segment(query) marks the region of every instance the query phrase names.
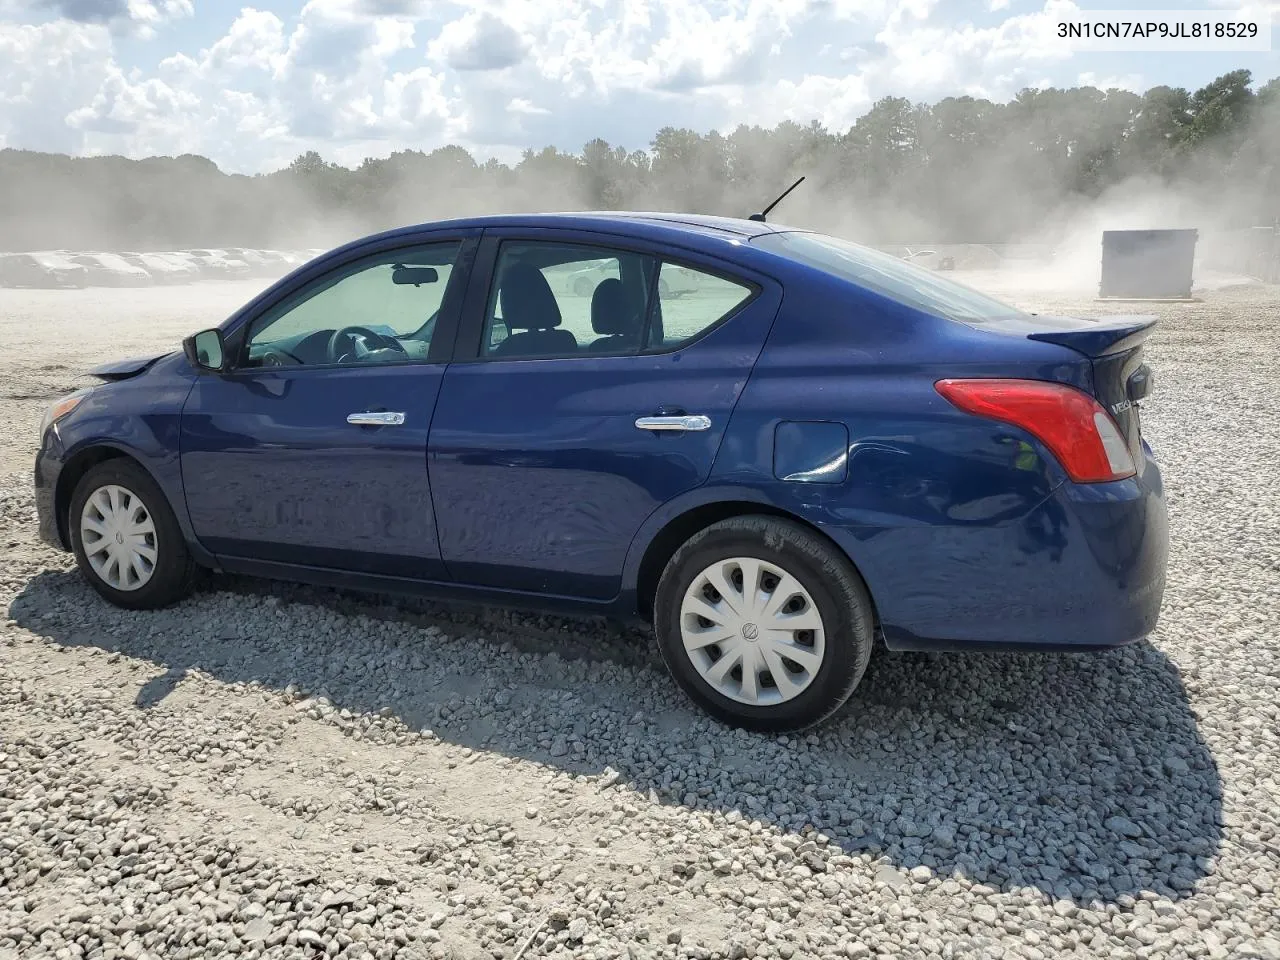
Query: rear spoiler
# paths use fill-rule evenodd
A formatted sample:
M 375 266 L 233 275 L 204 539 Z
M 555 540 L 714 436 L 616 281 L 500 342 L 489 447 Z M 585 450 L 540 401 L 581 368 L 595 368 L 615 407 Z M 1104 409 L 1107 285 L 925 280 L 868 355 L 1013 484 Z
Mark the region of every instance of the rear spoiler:
M 1029 339 L 1051 343 L 1072 349 L 1091 358 L 1096 358 L 1128 351 L 1140 346 L 1151 336 L 1158 321 L 1156 316 L 1141 315 L 1137 316 L 1114 316 L 1096 319 L 1074 318 L 1060 318 L 1077 325 L 1072 327 L 1039 331 L 1028 334 Z

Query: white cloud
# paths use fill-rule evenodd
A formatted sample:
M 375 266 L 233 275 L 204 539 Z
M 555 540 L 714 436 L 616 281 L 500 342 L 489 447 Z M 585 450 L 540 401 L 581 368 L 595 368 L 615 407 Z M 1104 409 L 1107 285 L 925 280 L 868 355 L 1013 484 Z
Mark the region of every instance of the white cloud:
M 960 93 L 976 96 L 1007 97 L 1050 62 L 1070 60 L 1071 53 L 1055 36 L 1054 30 L 1058 17 L 1078 9 L 1068 0 L 1050 0 L 1040 12 L 1007 18 L 996 26 L 980 28 L 971 24 L 903 23 L 901 18 L 891 18 L 875 39 L 887 50 L 881 62 L 869 66 L 867 71 L 902 95 L 921 98 Z
M 797 81 L 783 80 L 767 90 L 746 92 L 729 101 L 732 108 L 740 113 L 743 122 L 771 125 L 785 119 L 804 125 L 815 119 L 830 129 L 846 130 L 874 101 L 865 79 L 858 75 L 839 77 L 808 74 Z
M 111 39 L 104 26 L 60 20 L 38 25 L 6 24 L 0 21 L 0 87 L 0 146 L 34 146 L 53 151 L 73 151 L 81 148 L 82 140 L 63 120 L 71 112 L 92 99 L 111 73 Z
M 1273 29 L 1280 24 L 1280 2 L 1276 0 L 1268 0 L 1268 2 L 1256 2 L 1256 0 L 1208 0 L 1208 6 L 1238 10 L 1244 15 L 1261 14 L 1266 14 L 1270 17 Z
M 249 8 L 244 10 L 232 24 L 226 35 L 216 41 L 206 52 L 203 58 L 203 69 L 206 73 L 237 74 L 243 71 L 274 71 L 286 47 L 286 40 L 283 22 L 274 14 Z M 161 68 L 173 67 L 183 62 L 184 58 L 162 61 Z
M 194 12 L 193 0 L 128 0 L 127 9 L 128 18 L 136 23 L 154 26 L 173 20 L 192 16 Z
M 40 18 L 49 17 L 73 23 L 105 25 L 118 32 L 132 34 L 148 39 L 155 36 L 158 28 L 169 22 L 192 16 L 194 12 L 193 0 L 0 0 L 0 18 L 7 20 L 35 17 Z
M 428 44 L 427 53 L 431 59 L 460 71 L 500 70 L 517 65 L 528 55 L 528 42 L 515 28 L 487 11 L 472 11 L 455 21 L 446 24 L 438 36 Z
M 1081 86 L 1091 86 L 1101 90 L 1119 89 L 1134 92 L 1140 92 L 1146 87 L 1140 74 L 1110 74 L 1102 75 L 1092 71 L 1087 71 L 1079 74 L 1076 79 L 1076 83 Z
M 877 99 L 890 94 L 925 101 L 960 94 L 1006 99 L 1023 86 L 1090 82 L 1140 90 L 1145 82 L 1120 59 L 1084 74 L 1052 32 L 1057 15 L 1078 9 L 1068 0 L 1049 0 L 1033 12 L 991 17 L 1007 0 L 559 0 L 298 0 L 296 12 L 242 8 L 226 31 L 184 54 L 163 49 L 172 23 L 193 13 L 193 0 L 0 0 L 0 144 L 77 152 L 203 153 L 231 170 L 268 169 L 309 148 L 345 163 L 407 147 L 426 149 L 456 141 L 482 155 L 517 156 L 523 147 L 551 144 L 574 150 L 596 135 L 632 149 L 644 148 L 661 125 L 728 131 L 741 122 L 771 125 L 785 119 L 845 129 Z M 120 41 L 125 34 L 153 36 L 144 52 Z M 128 56 L 153 56 L 152 61 L 122 62 Z
M 389 78 L 387 59 L 414 46 L 414 25 L 396 18 L 351 16 L 350 4 L 311 0 L 302 10 L 300 22 L 288 39 L 287 46 L 273 73 L 273 96 L 285 107 L 294 134 L 302 139 L 345 142 L 378 137 L 385 133 L 384 122 L 394 119 L 381 114 L 383 87 Z
M 508 110 L 513 113 L 536 115 L 548 115 L 552 112 L 547 108 L 538 106 L 523 98 L 513 98 L 508 105 Z

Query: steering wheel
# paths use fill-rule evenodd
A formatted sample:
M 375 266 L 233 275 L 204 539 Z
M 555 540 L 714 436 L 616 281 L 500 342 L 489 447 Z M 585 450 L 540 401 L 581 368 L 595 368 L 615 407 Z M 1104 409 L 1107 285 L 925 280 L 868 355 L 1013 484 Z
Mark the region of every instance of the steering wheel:
M 349 353 L 346 349 L 339 350 L 344 338 L 350 342 L 351 350 L 355 350 L 357 341 L 370 341 L 379 346 L 393 349 L 407 357 L 408 353 L 400 342 L 392 337 L 374 332 L 365 327 L 352 325 L 335 330 L 328 342 L 327 355 L 329 363 L 340 363 Z

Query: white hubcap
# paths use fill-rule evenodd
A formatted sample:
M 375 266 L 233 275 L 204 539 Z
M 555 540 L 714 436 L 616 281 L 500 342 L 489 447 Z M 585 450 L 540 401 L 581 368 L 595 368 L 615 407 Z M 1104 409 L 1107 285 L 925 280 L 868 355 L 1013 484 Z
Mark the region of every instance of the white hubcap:
M 149 582 L 154 572 L 157 556 L 155 527 L 151 516 L 141 499 L 125 488 L 117 485 L 106 485 L 95 490 L 86 501 L 80 519 L 80 529 L 85 556 L 96 575 L 114 589 L 125 591 L 137 590 Z
M 683 599 L 680 617 L 682 640 L 691 662 L 703 679 L 724 696 L 744 704 L 768 706 L 788 701 L 803 692 L 814 680 L 822 664 L 825 651 L 824 624 L 814 601 L 802 583 L 778 565 L 753 558 L 740 557 L 717 561 L 694 578 Z

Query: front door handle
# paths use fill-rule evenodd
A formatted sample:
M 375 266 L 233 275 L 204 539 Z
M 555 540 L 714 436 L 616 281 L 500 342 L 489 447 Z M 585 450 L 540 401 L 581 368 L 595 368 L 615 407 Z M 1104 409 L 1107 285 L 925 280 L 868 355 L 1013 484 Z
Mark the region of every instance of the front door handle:
M 635 422 L 637 429 L 657 431 L 676 431 L 683 432 L 708 430 L 711 426 L 711 419 L 704 415 L 670 415 L 666 416 L 651 416 L 638 418 Z
M 401 425 L 406 421 L 404 412 L 380 411 L 368 411 L 349 414 L 346 419 L 349 424 L 365 426 L 384 426 Z

